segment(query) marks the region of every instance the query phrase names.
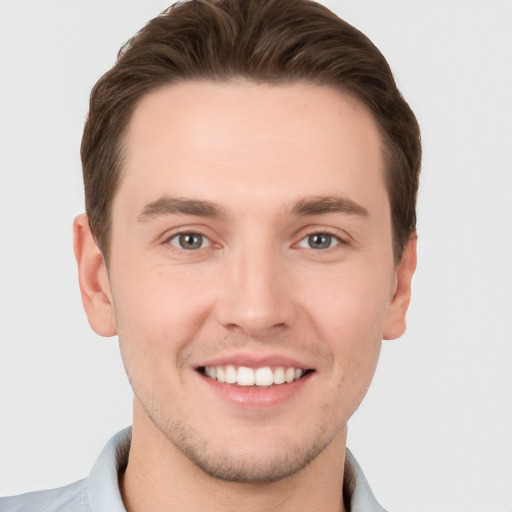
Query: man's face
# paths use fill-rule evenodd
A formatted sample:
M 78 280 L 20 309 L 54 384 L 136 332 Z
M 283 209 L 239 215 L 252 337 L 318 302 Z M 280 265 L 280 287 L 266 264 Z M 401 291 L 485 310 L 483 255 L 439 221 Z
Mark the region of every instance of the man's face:
M 270 481 L 295 473 L 320 454 L 344 443 L 347 420 L 359 405 L 374 374 L 382 338 L 396 336 L 398 272 L 393 263 L 390 205 L 385 186 L 380 136 L 371 115 L 358 102 L 327 87 L 298 84 L 282 86 L 203 82 L 174 85 L 145 96 L 136 108 L 128 130 L 122 179 L 113 205 L 108 299 L 111 303 L 125 366 L 136 396 L 136 415 L 162 432 L 173 447 L 205 471 L 220 478 L 238 481 Z

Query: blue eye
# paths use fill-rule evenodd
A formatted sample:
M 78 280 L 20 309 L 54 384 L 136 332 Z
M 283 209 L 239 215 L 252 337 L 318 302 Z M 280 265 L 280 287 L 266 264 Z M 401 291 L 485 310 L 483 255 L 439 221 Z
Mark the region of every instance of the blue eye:
M 208 247 L 210 244 L 209 240 L 201 234 L 193 233 L 181 233 L 176 235 L 169 239 L 169 243 L 174 246 L 186 250 L 191 251 L 203 248 Z
M 299 247 L 301 247 L 318 250 L 327 249 L 332 247 L 341 243 L 340 239 L 336 236 L 325 233 L 314 233 L 309 235 L 302 239 L 299 243 Z

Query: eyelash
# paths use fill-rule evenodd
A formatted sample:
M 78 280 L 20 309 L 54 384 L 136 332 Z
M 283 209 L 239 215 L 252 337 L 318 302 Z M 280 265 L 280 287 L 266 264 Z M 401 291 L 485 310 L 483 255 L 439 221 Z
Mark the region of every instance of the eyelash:
M 328 231 L 315 231 L 306 235 L 301 239 L 297 245 L 304 248 L 309 249 L 316 251 L 325 251 L 333 248 L 337 246 L 347 244 L 340 237 Z M 312 246 L 305 247 L 300 244 L 305 243 L 311 243 L 311 238 L 316 236 L 319 237 L 327 237 L 329 240 L 329 247 L 310 247 Z M 331 244 L 335 241 L 334 245 Z
M 170 237 L 166 239 L 165 244 L 170 245 L 176 250 L 186 253 L 196 252 L 201 249 L 207 249 L 212 247 L 213 243 L 208 236 L 198 232 L 192 231 L 183 231 L 174 234 Z M 337 235 L 327 230 L 320 230 L 316 231 L 313 231 L 304 235 L 295 246 L 321 252 L 326 251 L 340 245 L 347 245 L 347 242 L 342 239 Z M 326 247 L 314 247 L 301 245 L 311 243 L 311 238 L 316 236 L 323 237 L 327 237 L 329 245 Z M 201 239 L 200 246 L 188 248 L 181 246 L 182 237 L 197 237 Z M 173 243 L 173 239 L 178 242 Z M 204 245 L 205 241 L 207 245 Z
M 165 243 L 172 246 L 178 250 L 190 253 L 190 252 L 194 252 L 200 249 L 210 248 L 213 242 L 206 236 L 200 233 L 192 231 L 184 231 L 182 232 L 176 233 L 167 239 Z M 182 237 L 201 237 L 201 246 L 196 248 L 187 248 L 177 245 L 173 244 L 172 241 L 176 239 L 180 242 Z M 208 242 L 206 246 L 202 246 L 204 242 Z

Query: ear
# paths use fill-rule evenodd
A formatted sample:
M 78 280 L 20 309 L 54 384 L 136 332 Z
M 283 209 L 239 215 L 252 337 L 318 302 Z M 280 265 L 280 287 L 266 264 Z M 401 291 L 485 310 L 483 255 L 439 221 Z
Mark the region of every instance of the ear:
M 396 287 L 389 306 L 383 332 L 383 339 L 395 339 L 403 335 L 406 329 L 406 317 L 411 295 L 411 283 L 414 272 L 416 268 L 417 258 L 417 236 L 415 233 L 405 247 L 400 263 L 396 270 Z
M 90 229 L 87 215 L 83 214 L 76 217 L 73 224 L 74 242 L 74 251 L 78 266 L 79 281 L 83 305 L 91 327 L 98 334 L 104 336 L 112 336 L 117 334 L 112 297 L 108 275 L 103 255 L 98 248 Z

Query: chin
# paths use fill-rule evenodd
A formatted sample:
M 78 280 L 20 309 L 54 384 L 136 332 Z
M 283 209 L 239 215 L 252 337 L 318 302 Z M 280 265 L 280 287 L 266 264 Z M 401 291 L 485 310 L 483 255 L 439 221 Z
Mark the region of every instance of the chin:
M 334 440 L 338 432 L 321 432 L 317 431 L 300 439 L 292 440 L 289 436 L 281 434 L 276 437 L 262 433 L 256 440 L 253 436 L 243 436 L 243 439 L 236 439 L 236 433 L 230 432 L 221 443 L 198 433 L 189 427 L 175 425 L 170 428 L 160 429 L 169 442 L 176 448 L 190 461 L 207 475 L 211 477 L 222 481 L 245 484 L 257 484 L 277 482 L 293 475 L 301 471 L 319 456 Z
M 208 450 L 204 451 L 197 450 L 197 446 L 186 445 L 178 447 L 186 457 L 206 474 L 213 478 L 229 482 L 245 484 L 260 484 L 280 481 L 301 471 L 324 450 L 325 446 L 319 444 L 307 448 L 295 449 L 291 447 L 278 454 L 274 453 L 265 454 L 241 453 L 235 453 L 231 450 L 216 453 Z

